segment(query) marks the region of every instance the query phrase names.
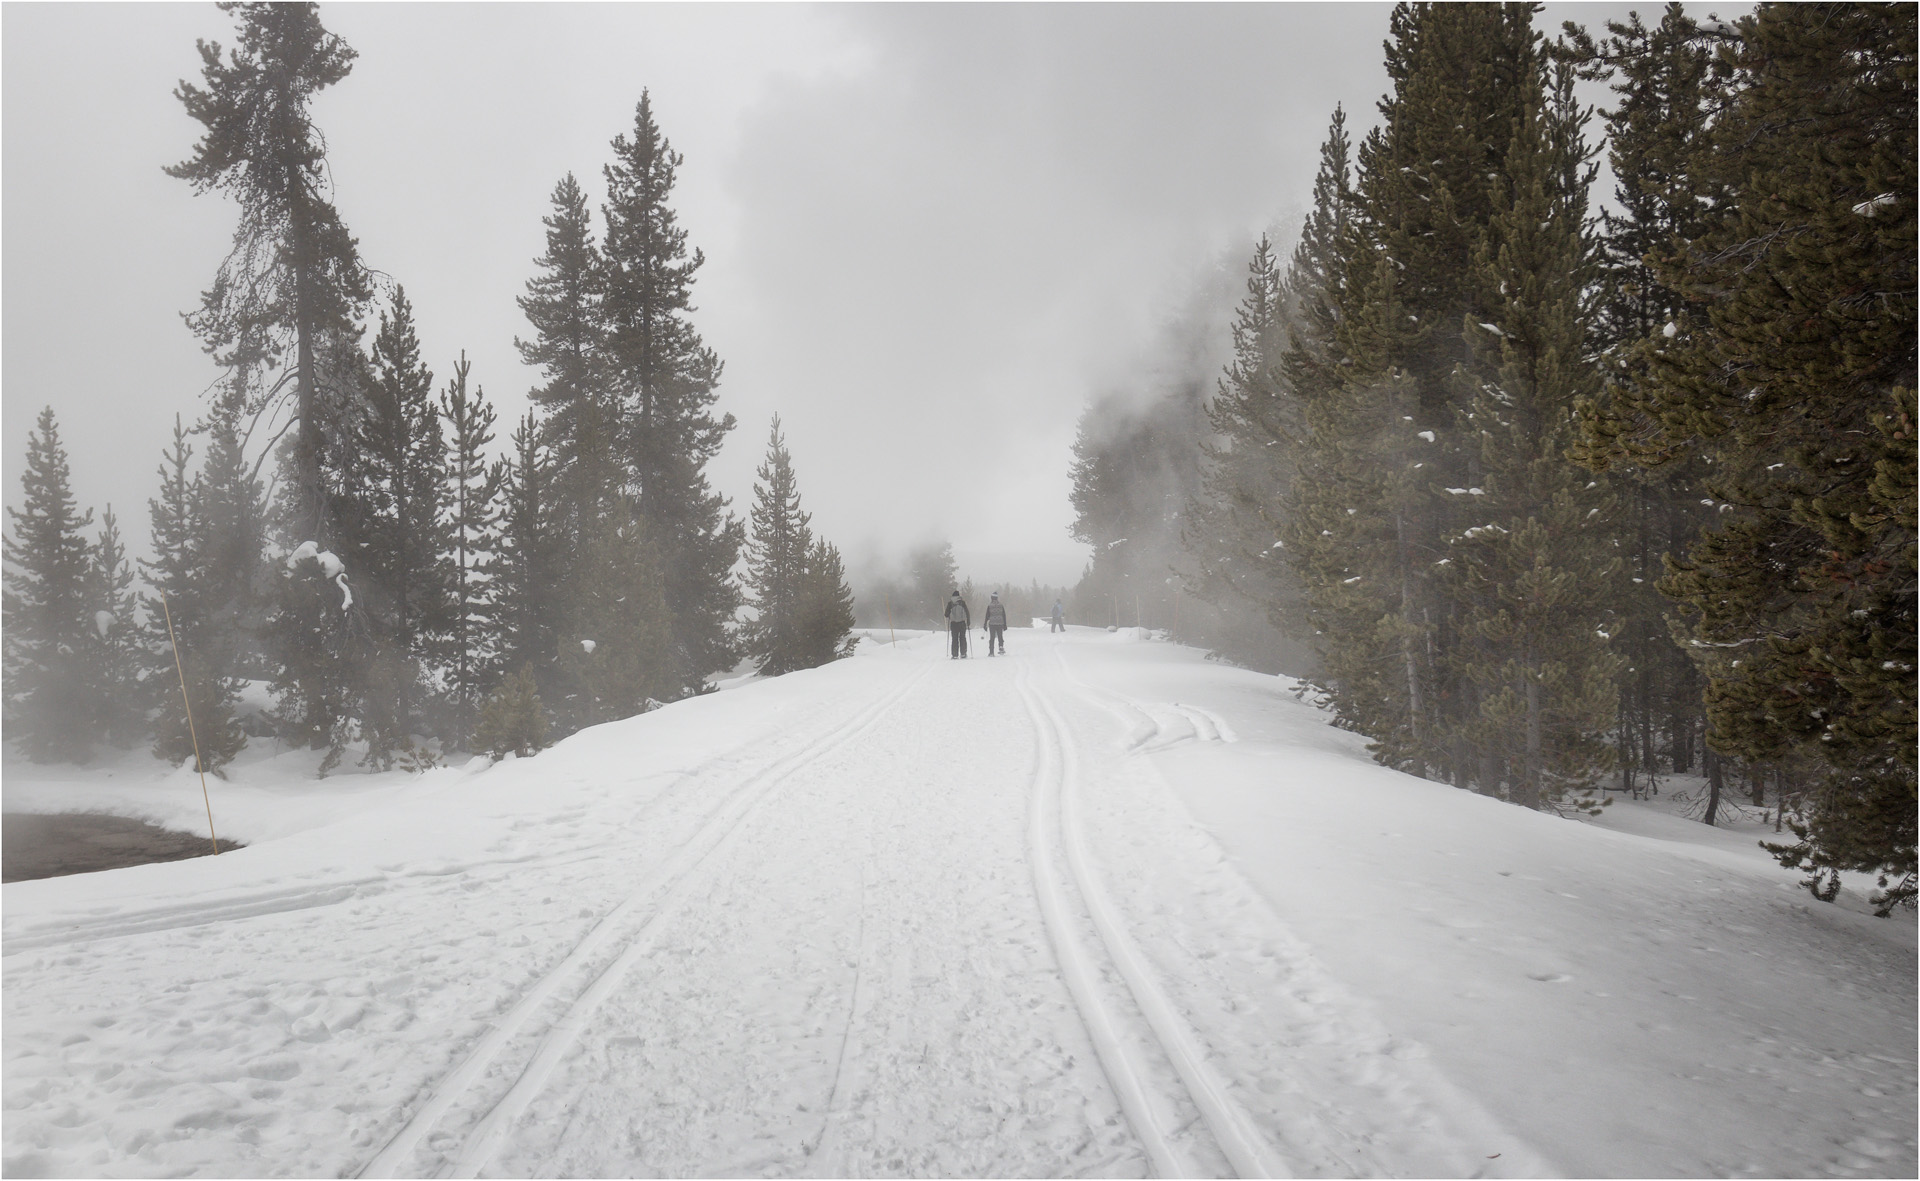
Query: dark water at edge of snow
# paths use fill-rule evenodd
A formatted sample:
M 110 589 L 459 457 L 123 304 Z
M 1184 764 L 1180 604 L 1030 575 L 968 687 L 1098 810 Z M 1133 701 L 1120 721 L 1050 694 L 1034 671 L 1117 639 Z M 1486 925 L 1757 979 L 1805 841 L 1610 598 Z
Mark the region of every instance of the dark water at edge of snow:
M 63 813 L 51 814 L 5 813 L 0 816 L 0 881 L 10 882 L 89 872 L 209 855 L 213 845 L 206 835 L 169 830 L 143 821 L 98 813 Z M 222 838 L 218 847 L 224 852 L 241 846 Z

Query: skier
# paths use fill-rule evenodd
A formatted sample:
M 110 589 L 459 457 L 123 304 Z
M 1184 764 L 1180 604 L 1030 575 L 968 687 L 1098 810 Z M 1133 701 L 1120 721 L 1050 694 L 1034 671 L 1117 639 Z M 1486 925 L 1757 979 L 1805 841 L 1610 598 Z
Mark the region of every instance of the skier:
M 992 592 L 984 614 L 984 622 L 987 629 L 988 655 L 993 657 L 997 645 L 999 655 L 1005 655 L 1004 636 L 1007 624 L 1005 607 L 1000 601 L 998 592 Z
M 959 659 L 967 655 L 967 634 L 971 621 L 969 608 L 961 596 L 960 592 L 956 587 L 947 603 L 945 613 L 950 628 L 951 646 L 950 659 Z
M 1056 599 L 1052 607 L 1050 632 L 1061 632 L 1065 630 L 1063 605 L 1060 599 Z

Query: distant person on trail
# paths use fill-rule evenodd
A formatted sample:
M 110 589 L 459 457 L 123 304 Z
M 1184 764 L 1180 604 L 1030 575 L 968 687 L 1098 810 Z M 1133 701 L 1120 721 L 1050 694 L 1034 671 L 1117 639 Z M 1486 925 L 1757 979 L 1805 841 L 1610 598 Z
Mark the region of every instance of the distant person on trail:
M 1061 632 L 1065 630 L 1063 605 L 1060 599 L 1056 599 L 1052 607 L 1050 632 Z
M 999 597 L 998 592 L 993 592 L 984 614 L 984 622 L 987 629 L 988 655 L 993 657 L 997 645 L 999 655 L 1005 655 L 1004 636 L 1007 624 L 1006 610 Z
M 945 613 L 950 629 L 951 646 L 950 659 L 960 659 L 967 655 L 967 632 L 971 625 L 970 610 L 956 587 L 947 603 Z

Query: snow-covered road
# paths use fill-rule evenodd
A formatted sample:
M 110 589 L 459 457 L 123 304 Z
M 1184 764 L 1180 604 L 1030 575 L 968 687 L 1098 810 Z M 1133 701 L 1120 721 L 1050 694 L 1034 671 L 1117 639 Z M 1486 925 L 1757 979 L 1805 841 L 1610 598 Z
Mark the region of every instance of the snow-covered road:
M 1518 902 L 1467 897 L 1458 871 L 1376 861 L 1375 830 L 1450 825 L 1498 859 L 1511 830 L 1519 860 L 1475 871 L 1531 880 L 1539 852 L 1593 876 L 1700 864 L 1701 851 L 1538 816 L 1380 770 L 1272 679 L 1204 663 L 1188 650 L 1095 632 L 1016 632 L 1008 658 L 950 662 L 925 638 L 592 730 L 530 760 L 431 772 L 333 820 L 262 838 L 315 787 L 262 789 L 238 807 L 250 848 L 217 857 L 4 887 L 6 1175 L 1537 1175 L 1566 1172 L 1902 1172 L 1913 1165 L 1912 935 L 1827 906 L 1811 913 L 1750 857 L 1709 872 L 1707 890 L 1742 889 L 1762 900 L 1727 918 L 1656 911 L 1680 936 L 1586 972 L 1576 1001 L 1568 949 L 1627 937 L 1605 923 L 1530 951 L 1511 1005 L 1470 1031 L 1445 1004 L 1400 1003 L 1395 975 L 1424 974 L 1449 998 L 1506 978 L 1505 953 L 1534 940 Z M 1782 1062 L 1783 1078 L 1737 1077 L 1731 1051 L 1690 1082 L 1657 1067 L 1642 1087 L 1662 1110 L 1708 1095 L 1747 1121 L 1676 1149 L 1663 1126 L 1613 1149 L 1578 1131 L 1645 1044 L 1697 1045 L 1659 1004 L 1615 1016 L 1594 977 L 1644 975 L 1665 956 L 1694 961 L 1695 927 L 1743 929 L 1772 959 L 1724 959 L 1728 986 L 1755 972 L 1782 983 L 1741 997 L 1742 1013 L 1826 1062 Z M 1618 1049 L 1591 1087 L 1560 1081 L 1564 1120 L 1524 1100 L 1556 1071 L 1539 1057 L 1595 1019 Z M 1494 956 L 1457 964 L 1409 918 L 1370 912 L 1384 877 L 1412 916 L 1450 902 L 1442 929 Z M 1796 996 L 1837 954 L 1871 970 L 1846 998 Z M 1289 811 L 1285 833 L 1262 828 L 1261 807 L 1327 790 L 1340 800 Z M 1327 895 L 1327 860 L 1346 858 L 1347 902 Z M 1807 1017 L 1809 998 L 1820 1012 L 1857 1005 L 1857 1028 Z M 1814 940 L 1812 951 L 1778 945 L 1785 924 Z M 1803 1133 L 1750 1143 L 1789 1115 Z

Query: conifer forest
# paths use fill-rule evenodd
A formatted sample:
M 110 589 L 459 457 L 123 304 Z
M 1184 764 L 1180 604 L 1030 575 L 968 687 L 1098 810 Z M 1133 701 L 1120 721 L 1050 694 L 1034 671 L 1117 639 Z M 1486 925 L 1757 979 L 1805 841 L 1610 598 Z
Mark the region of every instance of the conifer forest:
M 367 257 L 339 205 L 314 98 L 352 83 L 358 56 L 311 3 L 223 5 L 233 28 L 172 95 L 197 128 L 166 172 L 238 216 L 183 322 L 221 376 L 152 450 L 152 490 L 143 515 L 81 506 L 54 408 L 8 447 L 21 479 L 5 537 L 5 741 L 36 763 L 81 763 L 112 747 L 217 772 L 252 741 L 325 751 L 319 771 L 431 767 L 468 754 L 530 755 L 573 733 L 703 693 L 743 668 L 774 677 L 845 658 L 866 629 L 934 627 L 954 587 L 980 609 L 991 587 L 1021 628 L 1062 600 L 1074 624 L 1157 629 L 1246 668 L 1292 674 L 1387 767 L 1527 808 L 1580 815 L 1685 774 L 1710 784 L 1704 823 L 1737 800 L 1770 810 L 1781 830 L 1768 849 L 1825 899 L 1848 871 L 1877 875 L 1882 914 L 1916 897 L 1916 27 L 1912 4 L 1767 3 L 1724 20 L 1675 4 L 1595 27 L 1546 28 L 1531 4 L 1398 4 L 1384 33 L 1388 90 L 1364 133 L 1344 108 L 1287 114 L 1326 126 L 1307 213 L 1234 259 L 1226 324 L 1199 313 L 1167 327 L 1180 355 L 1121 395 L 1089 398 L 1069 457 L 1074 538 L 1091 555 L 1077 586 L 1052 586 L 1022 570 L 961 571 L 944 542 L 914 549 L 901 572 L 862 576 L 802 507 L 809 455 L 790 452 L 783 422 L 740 422 L 727 410 L 724 359 L 702 338 L 697 290 L 706 256 L 679 219 L 681 157 L 638 79 L 630 124 L 578 172 L 555 177 L 513 347 L 540 376 L 524 416 L 501 418 L 464 352 L 430 353 L 403 280 Z M 721 494 L 709 469 L 722 447 L 759 447 L 752 504 Z
M 84 760 L 96 743 L 151 741 L 156 754 L 218 770 L 252 737 L 274 736 L 327 752 L 323 774 L 350 750 L 368 767 L 428 764 L 452 751 L 529 752 L 588 725 L 630 716 L 694 692 L 745 658 L 774 674 L 833 660 L 850 646 L 851 599 L 837 549 L 810 531 L 777 419 L 757 503 L 744 523 L 710 485 L 705 468 L 737 423 L 715 409 L 723 362 L 702 340 L 689 312 L 703 257 L 678 224 L 672 199 L 680 161 L 641 92 L 630 128 L 610 143 L 598 203 L 571 173 L 554 183 L 544 252 L 518 300 L 528 326 L 516 349 L 544 378 L 524 419 L 502 424 L 463 353 L 437 375 L 422 350 L 405 286 L 369 267 L 330 198 L 323 134 L 309 116 L 310 96 L 349 79 L 356 56 L 309 4 L 234 4 L 235 44 L 200 43 L 204 74 L 175 93 L 204 134 L 170 174 L 201 192 L 231 196 L 242 217 L 188 325 L 225 375 L 202 420 L 178 425 L 160 456 L 150 558 L 129 561 L 114 518 L 77 510 L 53 411 L 38 420 L 7 547 L 7 734 L 35 760 Z M 271 710 L 243 709 L 244 688 L 268 686 Z
M 1656 14 L 1548 35 L 1524 5 L 1399 6 L 1392 19 L 1379 127 L 1355 141 L 1342 110 L 1331 111 L 1308 215 L 1290 252 L 1262 238 L 1247 260 L 1224 373 L 1166 381 L 1142 414 L 1093 403 L 1083 417 L 1073 471 L 1078 534 L 1094 551 L 1083 591 L 1126 600 L 1145 583 L 1150 617 L 1168 618 L 1167 588 L 1151 574 L 1172 566 L 1190 593 L 1218 609 L 1194 629 L 1241 660 L 1278 662 L 1287 642 L 1309 649 L 1312 686 L 1385 765 L 1532 808 L 1596 809 L 1608 790 L 1654 790 L 1666 774 L 1705 774 L 1705 823 L 1736 796 L 1786 815 L 1774 854 L 1830 899 L 1844 869 L 1881 874 L 1883 911 L 1915 896 L 1915 26 L 1912 6 L 1766 5 L 1730 24 L 1670 5 Z M 1595 111 L 1575 96 L 1581 81 L 1603 82 L 1610 97 Z

